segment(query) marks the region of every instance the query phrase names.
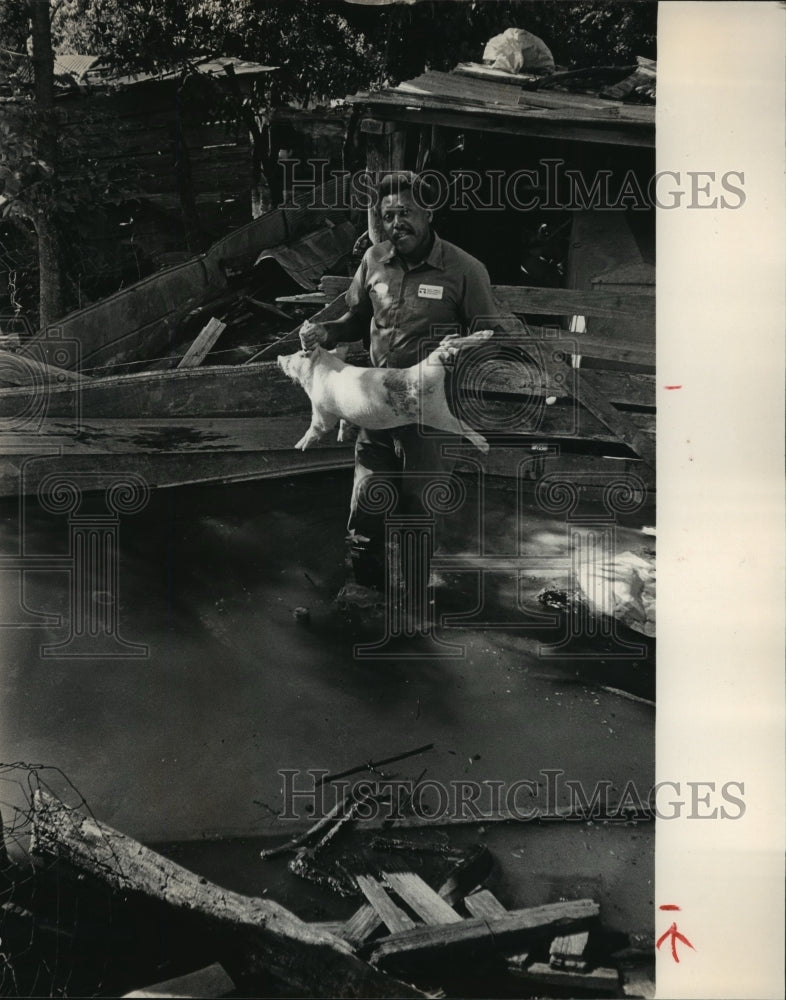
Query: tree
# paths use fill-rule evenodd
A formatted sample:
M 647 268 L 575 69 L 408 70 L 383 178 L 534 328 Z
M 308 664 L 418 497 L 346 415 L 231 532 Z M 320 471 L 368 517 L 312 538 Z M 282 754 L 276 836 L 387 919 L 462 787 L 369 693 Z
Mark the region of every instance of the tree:
M 52 213 L 50 193 L 57 174 L 57 130 L 54 105 L 53 55 L 48 0 L 29 0 L 26 9 L 32 44 L 32 101 L 22 82 L 26 74 L 19 72 L 16 85 L 0 107 L 0 130 L 4 136 L 0 158 L 0 180 L 3 198 L 2 214 L 23 219 L 34 229 L 38 242 L 40 286 L 40 316 L 42 325 L 60 317 L 64 310 L 62 259 L 58 229 Z M 17 45 L 23 40 L 23 21 L 17 8 L 15 24 Z M 25 56 L 20 52 L 19 68 L 25 68 Z M 5 10 L 3 20 L 9 20 L 11 11 Z
M 102 213 L 106 204 L 121 202 L 125 194 L 126 172 L 122 165 L 102 168 L 95 141 L 104 149 L 111 142 L 109 130 L 99 128 L 97 140 L 91 137 L 101 116 L 96 113 L 85 115 L 77 122 L 67 122 L 56 106 L 50 0 L 27 0 L 23 3 L 0 0 L 0 26 L 6 38 L 13 38 L 14 50 L 5 49 L 0 104 L 0 220 L 14 227 L 26 240 L 34 243 L 37 257 L 39 322 L 42 327 L 59 320 L 77 300 L 74 262 L 80 237 L 89 227 L 89 221 Z
M 87 213 L 122 189 L 123 177 L 106 177 L 80 136 L 58 121 L 53 109 L 51 50 L 94 54 L 123 71 L 175 70 L 179 80 L 178 101 L 183 118 L 224 120 L 228 128 L 248 134 L 255 214 L 276 203 L 277 170 L 271 122 L 273 108 L 283 104 L 308 105 L 415 76 L 427 68 L 448 70 L 461 60 L 480 60 L 486 40 L 510 26 L 524 27 L 540 36 L 550 47 L 558 64 L 568 67 L 632 63 L 636 55 L 655 57 L 657 3 L 649 2 L 538 0 L 478 0 L 448 3 L 435 0 L 379 7 L 323 0 L 54 0 L 0 0 L 0 36 L 9 41 L 24 63 L 29 38 L 34 42 L 35 87 L 17 73 L 0 100 L 0 213 L 37 237 L 40 261 L 41 316 L 47 323 L 63 311 L 69 287 L 62 249 L 63 234 L 79 225 Z M 272 78 L 244 96 L 230 76 L 223 85 L 198 73 L 195 64 L 204 56 L 226 55 L 279 67 Z M 188 195 L 188 159 L 181 132 L 178 142 L 183 212 L 192 247 L 198 246 L 196 209 Z M 43 13 L 51 13 L 51 36 Z

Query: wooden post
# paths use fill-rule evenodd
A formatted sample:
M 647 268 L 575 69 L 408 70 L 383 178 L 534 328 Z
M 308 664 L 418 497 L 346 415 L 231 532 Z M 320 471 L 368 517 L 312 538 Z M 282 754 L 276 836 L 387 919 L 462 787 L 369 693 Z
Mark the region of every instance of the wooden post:
M 366 134 L 366 169 L 374 182 L 375 186 L 381 175 L 385 171 L 387 159 L 387 136 Z M 384 234 L 382 229 L 379 208 L 375 201 L 369 206 L 367 219 L 368 233 L 373 245 L 384 241 Z
M 376 119 L 362 119 L 360 129 L 366 140 L 366 169 L 377 181 L 383 173 L 404 169 L 406 152 L 406 131 L 392 122 L 381 121 Z M 385 241 L 378 206 L 374 204 L 368 209 L 368 228 L 369 236 L 373 244 Z
M 227 952 L 242 956 L 241 975 L 271 975 L 301 997 L 422 997 L 423 993 L 374 969 L 354 955 L 346 942 L 313 928 L 272 900 L 249 897 L 221 888 L 94 819 L 68 807 L 39 788 L 34 794 L 31 852 L 63 860 L 81 872 L 96 877 L 123 896 L 132 893 L 169 906 L 174 911 L 209 924 L 227 942 Z

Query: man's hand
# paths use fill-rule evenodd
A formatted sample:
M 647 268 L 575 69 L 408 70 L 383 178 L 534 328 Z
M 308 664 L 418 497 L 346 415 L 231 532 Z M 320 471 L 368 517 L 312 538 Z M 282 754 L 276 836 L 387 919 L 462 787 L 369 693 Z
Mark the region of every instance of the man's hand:
M 459 334 L 450 334 L 443 338 L 438 347 L 440 360 L 445 364 L 450 364 L 456 357 L 459 351 L 465 348 L 475 346 L 490 339 L 494 335 L 494 330 L 485 330 L 479 331 L 462 338 Z
M 316 346 L 324 344 L 328 339 L 328 331 L 324 325 L 307 320 L 303 322 L 300 331 L 300 340 L 303 351 L 312 351 Z

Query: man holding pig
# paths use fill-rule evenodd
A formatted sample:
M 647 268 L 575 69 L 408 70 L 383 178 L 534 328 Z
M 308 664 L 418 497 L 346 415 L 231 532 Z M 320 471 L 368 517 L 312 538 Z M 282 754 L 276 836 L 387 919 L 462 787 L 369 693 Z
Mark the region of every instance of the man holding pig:
M 303 324 L 300 336 L 304 351 L 319 345 L 329 350 L 342 342 L 364 340 L 374 367 L 406 368 L 421 361 L 440 341 L 484 328 L 499 328 L 499 310 L 494 301 L 488 273 L 482 263 L 458 247 L 439 238 L 432 228 L 432 211 L 423 206 L 435 203 L 428 184 L 410 173 L 386 174 L 378 188 L 381 221 L 386 240 L 368 248 L 346 294 L 347 312 L 336 321 Z M 376 481 L 384 480 L 398 491 L 398 514 L 415 515 L 423 511 L 421 491 L 428 473 L 449 475 L 456 460 L 443 454 L 444 438 L 413 424 L 389 430 L 359 429 L 355 450 L 355 471 L 348 525 L 348 543 L 357 588 L 347 587 L 343 596 L 357 595 L 362 587 L 373 596 L 385 589 L 385 518 L 366 497 Z

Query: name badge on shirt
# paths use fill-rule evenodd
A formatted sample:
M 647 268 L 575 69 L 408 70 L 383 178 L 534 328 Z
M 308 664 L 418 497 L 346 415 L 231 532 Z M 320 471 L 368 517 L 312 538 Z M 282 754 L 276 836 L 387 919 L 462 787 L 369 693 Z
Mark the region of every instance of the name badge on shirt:
M 418 288 L 418 297 L 422 298 L 442 300 L 443 296 L 444 287 L 443 286 L 420 284 Z

